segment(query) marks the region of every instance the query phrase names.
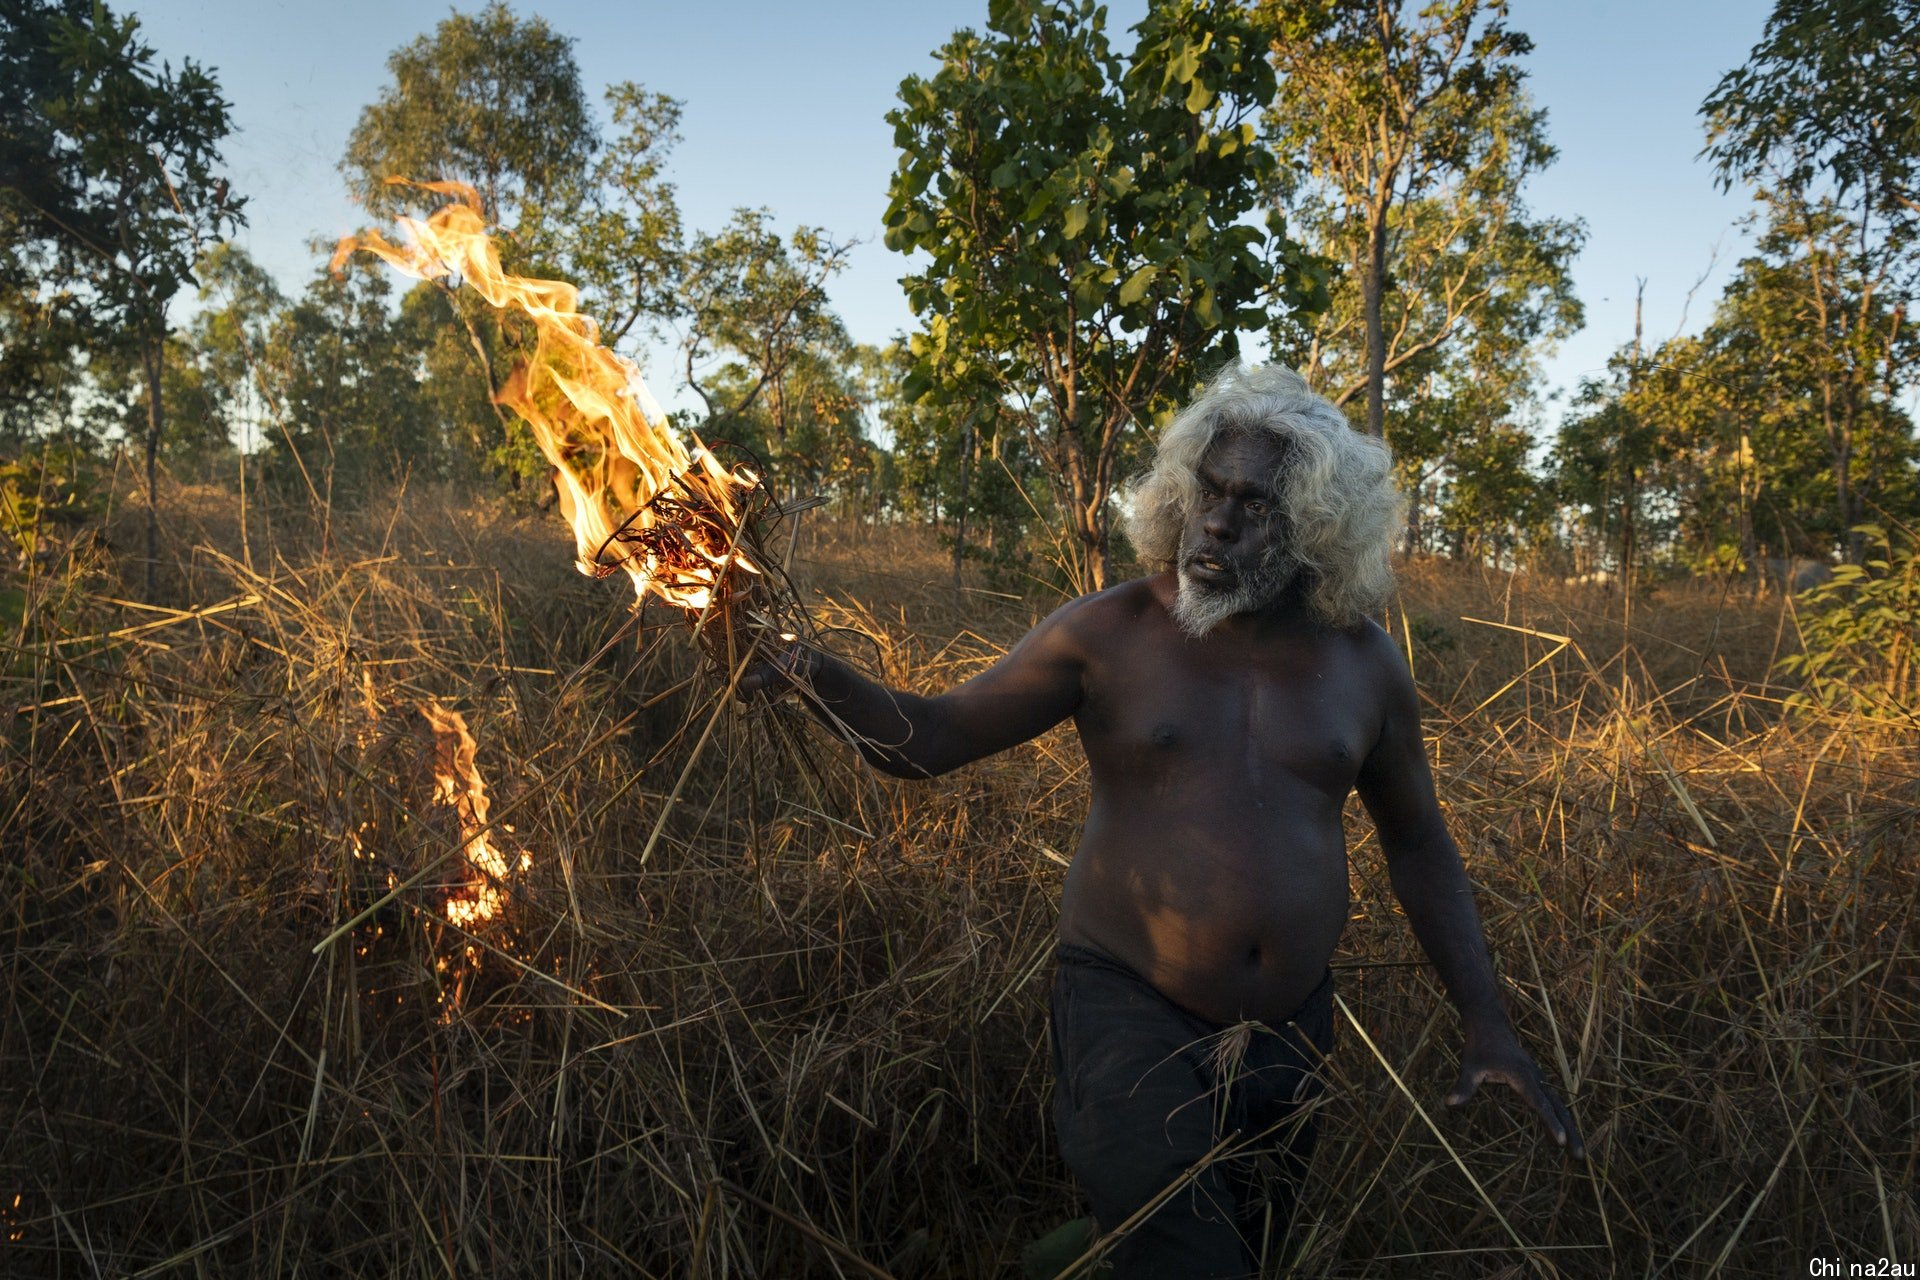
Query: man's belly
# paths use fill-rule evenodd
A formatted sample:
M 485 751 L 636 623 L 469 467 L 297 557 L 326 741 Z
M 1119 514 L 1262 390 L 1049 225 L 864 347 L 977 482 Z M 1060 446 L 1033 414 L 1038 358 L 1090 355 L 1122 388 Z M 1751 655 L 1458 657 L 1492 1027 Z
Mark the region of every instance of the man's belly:
M 1066 882 L 1060 930 L 1062 940 L 1096 949 L 1129 966 L 1175 1003 L 1215 1022 L 1233 1022 L 1249 1018 L 1278 1022 L 1292 1014 L 1319 983 L 1343 928 L 1348 908 L 1347 860 L 1339 816 L 1283 826 L 1267 821 L 1238 831 L 1232 819 L 1142 821 L 1139 815 L 1103 814 L 1096 804 Z

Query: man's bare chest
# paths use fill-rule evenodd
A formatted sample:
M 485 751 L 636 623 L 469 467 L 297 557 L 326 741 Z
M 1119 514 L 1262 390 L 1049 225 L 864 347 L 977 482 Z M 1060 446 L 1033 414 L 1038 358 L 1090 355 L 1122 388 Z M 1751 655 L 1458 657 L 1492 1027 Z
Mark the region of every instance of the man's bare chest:
M 1262 657 L 1148 651 L 1128 662 L 1090 668 L 1077 721 L 1085 750 L 1096 771 L 1116 781 L 1186 779 L 1209 790 L 1218 783 L 1259 786 L 1303 782 L 1343 801 L 1379 732 L 1379 693 L 1339 651 L 1289 651 Z

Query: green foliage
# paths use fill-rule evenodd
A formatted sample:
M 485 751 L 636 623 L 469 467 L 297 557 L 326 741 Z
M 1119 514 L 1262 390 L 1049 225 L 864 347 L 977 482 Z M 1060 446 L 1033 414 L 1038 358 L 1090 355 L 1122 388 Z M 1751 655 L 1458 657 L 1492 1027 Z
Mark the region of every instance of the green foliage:
M 1920 348 L 1896 296 L 1886 288 L 1887 259 L 1862 256 L 1854 224 L 1828 201 L 1810 205 L 1771 194 L 1755 252 L 1740 262 L 1702 335 L 1671 339 L 1640 360 L 1626 347 L 1613 358 L 1609 379 L 1590 384 L 1563 423 L 1555 453 L 1561 492 L 1598 562 L 1759 576 L 1765 560 L 1786 557 L 1860 559 L 1864 549 L 1849 531 L 1863 513 L 1878 510 L 1906 519 L 1920 513 L 1920 448 L 1904 407 Z
M 192 266 L 211 241 L 244 222 L 240 205 L 215 175 L 221 141 L 230 130 L 227 104 L 212 74 L 191 60 L 154 69 L 152 49 L 139 39 L 137 19 L 116 17 L 100 2 L 86 9 L 58 0 L 27 0 L 9 8 L 0 35 L 0 62 L 23 77 L 10 85 L 18 109 L 7 112 L 4 151 L 9 162 L 0 192 L 0 220 L 9 228 L 3 251 L 14 260 L 0 275 L 35 278 L 37 288 L 82 293 L 84 301 L 65 309 L 70 323 L 52 332 L 87 340 L 94 349 L 137 351 L 146 378 L 147 586 L 151 593 L 158 535 L 152 492 L 162 431 L 169 302 L 192 277 Z
M 420 181 L 461 181 L 478 189 L 488 210 L 538 253 L 547 219 L 578 204 L 577 186 L 599 144 L 570 41 L 537 17 L 522 21 L 497 0 L 478 14 L 454 13 L 387 59 L 391 82 L 363 112 L 349 139 L 342 167 L 355 193 L 372 215 L 384 218 L 406 209 L 416 195 L 385 183 L 390 175 Z
M 1741 391 L 1741 409 L 1752 424 L 1762 522 L 1791 529 L 1777 540 L 1823 557 L 1839 550 L 1857 564 L 1864 550 L 1849 532 L 1872 509 L 1919 514 L 1914 427 L 1901 404 L 1920 364 L 1920 348 L 1899 296 L 1888 289 L 1896 255 L 1862 252 L 1855 222 L 1827 200 L 1810 206 L 1789 197 L 1771 197 L 1756 254 L 1742 262 L 1706 335 L 1728 380 Z
M 154 51 L 139 38 L 137 18 L 117 18 L 100 3 L 90 7 L 47 1 L 10 6 L 0 63 L 22 76 L 13 82 L 6 143 L 9 166 L 0 194 L 12 272 L 31 266 L 38 281 L 85 287 L 97 337 L 128 327 L 149 338 L 164 326 L 166 302 L 190 279 L 202 243 L 243 222 L 242 201 L 229 198 L 225 182 L 215 178 L 219 143 L 229 130 L 228 105 L 211 73 L 191 60 L 154 69 Z
M 1564 416 L 1549 460 L 1559 501 L 1585 539 L 1584 555 L 1576 551 L 1575 566 L 1582 570 L 1603 567 L 1624 578 L 1638 572 L 1651 546 L 1662 546 L 1671 539 L 1674 507 L 1665 469 L 1672 458 L 1672 440 L 1660 431 L 1661 418 L 1647 407 L 1632 376 L 1636 367 L 1630 347 L 1610 359 L 1608 376 L 1583 380 L 1571 410 Z
M 771 466 L 785 488 L 797 495 L 825 494 L 866 512 L 877 504 L 881 455 L 864 430 L 889 371 L 875 351 L 853 342 L 828 302 L 825 284 L 845 266 L 849 245 L 834 242 L 823 229 L 803 226 L 782 238 L 764 210 L 740 209 L 718 233 L 701 233 L 687 251 L 680 302 L 686 327 L 681 350 L 686 380 L 707 409 L 700 431 L 711 440 L 727 439 L 746 447 Z
M 1505 26 L 1505 3 L 1467 0 L 1426 6 L 1410 17 L 1398 6 L 1339 0 L 1313 4 L 1273 0 L 1264 9 L 1282 79 L 1267 131 L 1277 152 L 1300 159 L 1279 173 L 1275 192 L 1317 252 L 1338 270 L 1328 309 L 1309 324 L 1283 318 L 1272 334 L 1275 354 L 1302 368 L 1337 404 L 1364 403 L 1366 429 L 1384 436 L 1415 401 L 1464 395 L 1492 414 L 1472 426 L 1492 425 L 1525 395 L 1538 345 L 1570 333 L 1582 321 L 1568 271 L 1585 235 L 1580 221 L 1532 217 L 1520 195 L 1525 182 L 1558 154 L 1546 141 L 1545 114 L 1528 99 L 1520 60 L 1532 47 L 1528 37 Z M 1417 464 L 1441 464 L 1452 441 L 1433 439 Z
M 663 179 L 667 157 L 679 140 L 680 103 L 671 97 L 650 93 L 636 83 L 622 81 L 605 92 L 615 132 L 601 142 L 597 164 L 582 206 L 569 214 L 562 239 L 569 263 L 569 278 L 582 289 L 582 307 L 598 316 L 607 341 L 617 344 L 639 325 L 643 330 L 679 313 L 678 296 L 686 266 L 682 224 L 673 186 Z
M 1856 530 L 1870 550 L 1863 565 L 1841 565 L 1829 581 L 1810 588 L 1798 596 L 1802 650 L 1779 660 L 1778 669 L 1801 680 L 1803 686 L 1788 699 L 1789 705 L 1804 709 L 1838 709 L 1920 725 L 1920 663 L 1916 663 L 1916 640 L 1920 640 L 1920 553 L 1911 534 L 1895 539 L 1879 526 L 1865 524 Z
M 38 553 L 52 524 L 76 524 L 100 513 L 102 488 L 91 471 L 86 454 L 72 447 L 48 446 L 16 458 L 0 459 L 0 533 L 23 561 Z
M 275 317 L 261 356 L 278 398 L 276 427 L 269 435 L 265 464 L 269 477 L 286 486 L 311 485 L 318 496 L 330 502 L 347 499 L 369 485 L 410 475 L 422 478 L 445 473 L 450 446 L 422 388 L 422 335 L 407 309 L 394 314 L 387 272 L 369 264 L 339 274 L 318 271 L 302 297 Z
M 880 416 L 894 443 L 895 509 L 937 525 L 956 566 L 969 560 L 986 566 L 990 580 L 1009 587 L 1024 587 L 1060 560 L 1057 546 L 1041 541 L 1049 525 L 1037 514 L 1055 509 L 1054 492 L 1017 412 L 989 390 L 970 400 L 899 394 L 882 402 Z M 914 357 L 898 343 L 885 353 L 892 367 L 894 387 L 903 385 Z
M 1915 33 L 1920 30 L 1920 0 L 1777 0 L 1762 37 L 1743 66 L 1727 73 L 1703 103 L 1713 158 L 1724 186 L 1739 180 L 1807 191 L 1829 181 L 1840 196 L 1858 201 L 1897 221 L 1920 216 L 1920 185 L 1916 185 L 1916 166 L 1920 164 L 1920 57 L 1916 57 Z
M 1512 565 L 1523 548 L 1542 540 L 1551 522 L 1551 491 L 1528 463 L 1535 443 L 1531 432 L 1511 423 L 1493 422 L 1462 436 L 1450 451 L 1437 495 L 1436 530 L 1451 556 Z
M 1159 0 L 1135 30 L 1136 46 L 1124 59 L 1110 48 L 1102 5 L 995 0 L 985 35 L 963 30 L 939 51 L 940 71 L 903 81 L 891 121 L 901 156 L 886 217 L 888 247 L 927 259 L 905 282 L 923 330 L 913 336 L 907 394 L 943 408 L 932 420 L 958 426 L 961 406 L 989 398 L 1006 403 L 1065 508 L 1076 586 L 1104 586 L 1110 572 L 1111 495 L 1145 424 L 1166 416 L 1205 373 L 1238 353 L 1236 331 L 1265 325 L 1272 305 L 1309 306 L 1320 300 L 1313 268 L 1270 211 L 1264 229 L 1254 221 L 1274 160 L 1255 140 L 1253 117 L 1274 91 L 1258 33 L 1241 5 Z
M 31 284 L 16 284 L 0 279 L 0 447 L 21 447 L 67 420 L 76 390 L 85 377 L 82 349 L 88 337 L 88 326 L 78 293 L 69 289 L 39 289 Z
M 229 469 L 235 452 L 227 430 L 226 387 L 219 381 L 201 347 L 184 335 L 168 334 L 161 349 L 159 387 L 165 410 L 157 443 L 157 455 L 178 478 L 210 481 L 225 463 Z M 139 439 L 152 416 L 153 385 L 141 360 L 128 353 L 110 349 L 95 356 L 88 365 L 90 395 L 82 416 L 95 438 Z
M 1754 182 L 1765 218 L 1758 257 L 1747 261 L 1722 314 L 1750 346 L 1731 355 L 1768 388 L 1764 414 L 1808 464 L 1788 485 L 1811 542 L 1842 541 L 1848 561 L 1859 566 L 1867 552 L 1857 528 L 1876 506 L 1912 513 L 1914 447 L 1911 422 L 1900 408 L 1920 352 L 1903 323 L 1920 266 L 1914 250 L 1920 224 L 1914 167 L 1920 163 L 1920 64 L 1915 58 L 1920 5 L 1910 0 L 1777 0 L 1763 37 L 1743 66 L 1726 74 L 1701 108 L 1721 183 Z M 1821 518 L 1806 518 L 1808 489 L 1826 489 Z M 1756 349 L 1767 366 L 1753 370 Z

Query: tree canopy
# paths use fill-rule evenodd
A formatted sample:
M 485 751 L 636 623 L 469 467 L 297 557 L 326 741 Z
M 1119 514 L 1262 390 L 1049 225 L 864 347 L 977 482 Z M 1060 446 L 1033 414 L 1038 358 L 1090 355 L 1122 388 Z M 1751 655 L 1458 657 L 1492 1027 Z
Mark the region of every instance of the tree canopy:
M 154 67 L 154 51 L 141 38 L 136 17 L 117 17 L 100 2 L 83 7 L 68 0 L 32 0 L 8 7 L 0 31 L 0 65 L 10 73 L 12 103 L 1 117 L 0 223 L 8 228 L 0 277 L 15 291 L 30 279 L 35 297 L 60 323 L 23 327 L 23 334 L 138 354 L 146 382 L 147 590 L 151 594 L 159 536 L 154 493 L 157 454 L 165 421 L 164 381 L 170 302 L 193 278 L 193 264 L 220 236 L 243 223 L 242 204 L 218 175 L 220 142 L 231 129 L 228 106 L 212 73 L 190 60 Z
M 1205 373 L 1238 353 L 1239 331 L 1264 327 L 1273 308 L 1317 305 L 1322 300 L 1312 262 L 1285 233 L 1276 211 L 1257 219 L 1275 160 L 1256 143 L 1255 119 L 1273 93 L 1273 76 L 1251 14 L 1240 6 L 1157 0 L 1134 32 L 1135 47 L 1123 57 L 1111 47 L 1103 7 L 1038 0 L 994 0 L 986 34 L 962 30 L 939 52 L 939 72 L 902 82 L 899 107 L 889 114 L 901 155 L 886 216 L 888 247 L 928 258 L 905 282 L 923 329 L 913 336 L 909 395 L 951 405 L 989 396 L 1005 400 L 1044 466 L 1072 537 L 1069 571 L 1077 586 L 1103 586 L 1111 579 L 1111 496 L 1141 426 L 1165 417 Z
M 574 281 L 607 342 L 650 369 L 682 425 L 751 450 L 792 490 L 832 497 L 853 517 L 932 521 L 951 542 L 956 578 L 969 559 L 1080 590 L 1114 580 L 1121 486 L 1171 412 L 1257 338 L 1393 447 L 1412 503 L 1403 550 L 1611 575 L 1741 573 L 1758 587 L 1780 557 L 1866 561 L 1920 511 L 1920 454 L 1911 415 L 1920 357 L 1909 318 L 1919 286 L 1920 0 L 1777 0 L 1749 55 L 1701 103 L 1706 152 L 1721 183 L 1751 193 L 1754 240 L 1699 327 L 1659 343 L 1634 337 L 1557 412 L 1541 387 L 1542 356 L 1585 321 L 1570 275 L 1586 227 L 1528 197 L 1559 151 L 1527 76 L 1532 44 L 1501 1 L 1157 0 L 1123 33 L 1094 0 L 990 0 L 983 25 L 956 31 L 898 91 L 884 239 L 903 259 L 913 332 L 859 342 L 833 304 L 856 241 L 749 206 L 714 227 L 687 224 L 672 175 L 685 104 L 634 81 L 588 85 L 570 33 L 500 2 L 449 14 L 398 46 L 340 161 L 348 186 L 380 220 L 423 196 L 387 178 L 464 180 L 488 199 L 510 270 Z M 219 175 L 231 114 L 214 73 L 191 58 L 162 61 L 132 19 L 86 0 L 14 0 L 1 10 L 0 214 L 0 450 L 57 438 L 98 453 L 143 445 L 149 493 L 159 467 L 211 483 L 251 475 L 273 496 L 331 505 L 402 478 L 444 478 L 542 501 L 547 461 L 493 397 L 527 347 L 527 329 L 446 280 L 401 289 L 371 270 L 278 283 L 225 238 L 246 210 Z

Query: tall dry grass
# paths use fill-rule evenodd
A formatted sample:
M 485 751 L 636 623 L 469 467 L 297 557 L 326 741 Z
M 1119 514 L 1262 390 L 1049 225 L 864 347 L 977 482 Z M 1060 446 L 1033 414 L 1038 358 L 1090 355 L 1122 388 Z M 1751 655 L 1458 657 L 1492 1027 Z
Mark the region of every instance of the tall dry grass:
M 184 489 L 170 496 L 161 607 L 134 601 L 121 538 L 82 530 L 13 576 L 29 607 L 1 650 L 6 1001 L 0 1029 L 0 1273 L 22 1276 L 1008 1275 L 1026 1243 L 1080 1210 L 1048 1133 L 1044 1001 L 1059 883 L 1086 801 L 1086 770 L 1068 729 L 930 784 L 877 780 L 789 711 L 732 709 L 664 614 L 590 663 L 624 622 L 622 588 L 573 575 L 558 527 L 420 491 L 331 518 L 324 549 L 309 517 L 255 509 L 243 544 L 230 495 Z M 1420 564 L 1390 619 L 1419 677 L 1444 801 L 1471 867 L 1516 1022 L 1587 1128 L 1589 1161 L 1566 1163 L 1511 1103 L 1483 1097 L 1463 1118 L 1437 1114 L 1458 1041 L 1453 1017 L 1398 915 L 1357 806 L 1352 917 L 1339 957 L 1343 1019 L 1315 1171 L 1284 1263 L 1304 1275 L 1788 1275 L 1819 1257 L 1916 1259 L 1916 760 L 1911 740 L 1880 724 L 1784 718 L 1767 670 L 1795 633 L 1778 605 L 1696 588 L 1633 604 L 1554 584 Z M 949 586 L 944 553 L 914 531 L 812 525 L 793 563 L 819 617 L 891 679 L 936 688 L 977 670 L 1039 618 L 1049 602 Z M 503 919 L 463 935 L 434 909 L 458 867 L 458 826 L 432 798 L 423 699 L 464 711 L 493 797 L 494 838 L 532 857 Z

